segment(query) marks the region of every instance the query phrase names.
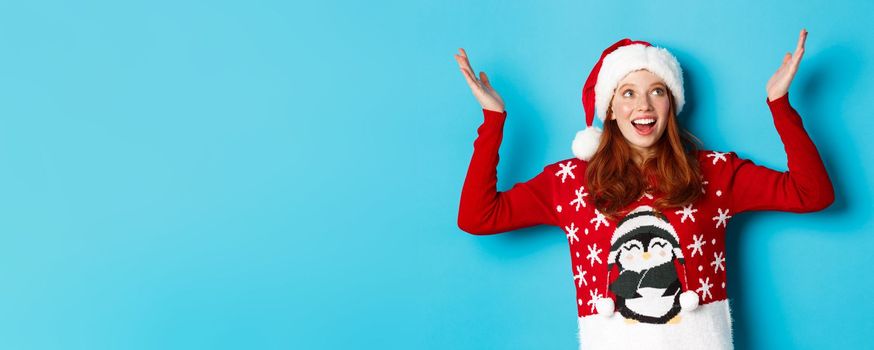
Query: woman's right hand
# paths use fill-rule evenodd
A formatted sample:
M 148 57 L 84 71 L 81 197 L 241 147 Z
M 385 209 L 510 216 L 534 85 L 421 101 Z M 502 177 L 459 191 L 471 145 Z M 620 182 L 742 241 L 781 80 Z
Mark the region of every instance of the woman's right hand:
M 469 62 L 466 52 L 461 48 L 459 48 L 460 54 L 455 55 L 456 60 L 471 90 L 483 109 L 499 112 L 504 112 L 504 102 L 497 92 L 492 87 L 488 78 L 484 72 L 480 72 L 478 80 Z

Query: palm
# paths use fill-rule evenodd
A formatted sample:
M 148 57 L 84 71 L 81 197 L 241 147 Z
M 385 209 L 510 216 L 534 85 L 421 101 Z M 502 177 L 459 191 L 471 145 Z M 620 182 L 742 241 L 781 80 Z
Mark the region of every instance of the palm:
M 770 102 L 781 97 L 786 94 L 797 71 L 804 52 L 804 45 L 807 34 L 806 30 L 802 29 L 800 33 L 797 45 L 794 54 L 785 53 L 782 64 L 775 73 L 769 80 L 766 85 L 766 89 Z
M 485 72 L 480 72 L 478 80 L 470 64 L 466 53 L 463 49 L 459 49 L 460 53 L 455 55 L 456 60 L 473 94 L 484 109 L 500 112 L 504 112 L 504 103 L 502 99 L 492 86 Z

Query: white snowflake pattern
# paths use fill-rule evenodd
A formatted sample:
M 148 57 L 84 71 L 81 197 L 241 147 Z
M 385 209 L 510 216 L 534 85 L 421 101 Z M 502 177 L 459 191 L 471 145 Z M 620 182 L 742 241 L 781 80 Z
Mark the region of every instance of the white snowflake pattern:
M 687 205 L 689 206 L 684 206 L 682 210 L 679 210 L 675 211 L 675 214 L 682 214 L 681 221 L 681 223 L 685 223 L 684 222 L 687 218 L 691 220 L 693 222 L 695 222 L 695 218 L 694 218 L 693 214 L 699 210 L 695 209 L 692 209 L 692 204 Z
M 605 226 L 609 226 L 609 224 L 606 220 L 606 218 L 601 212 L 596 209 L 595 210 L 596 217 L 590 220 L 590 223 L 595 223 L 595 230 L 599 229 L 600 225 L 602 224 Z
M 698 292 L 702 294 L 702 300 L 706 300 L 708 297 L 712 298 L 712 294 L 711 294 L 710 290 L 713 286 L 709 281 L 709 277 L 705 278 L 707 279 L 703 279 L 699 278 L 699 282 L 701 286 L 700 288 L 696 289 L 696 292 Z
M 590 260 L 590 266 L 593 266 L 595 261 L 597 260 L 599 264 L 603 262 L 601 260 L 598 256 L 602 251 L 602 249 L 597 248 L 597 244 L 594 244 L 586 247 L 589 251 L 589 253 L 586 258 L 586 259 Z
M 641 197 L 638 198 L 638 200 L 642 200 L 644 197 L 650 199 L 650 200 L 654 198 L 653 195 L 649 194 L 648 192 L 644 192 Z
M 572 170 L 576 168 L 576 165 L 571 165 L 572 161 L 569 161 L 565 164 L 558 163 L 561 168 L 562 169 L 555 173 L 555 176 L 561 176 L 561 182 L 564 183 L 567 177 L 568 176 L 569 176 L 573 179 L 575 179 L 575 177 L 572 171 Z
M 702 181 L 702 186 L 701 191 L 702 189 L 702 194 L 706 194 L 705 185 L 709 184 L 709 181 Z
M 713 160 L 712 164 L 715 165 L 720 160 L 728 162 L 725 156 L 728 152 L 723 153 L 714 151 L 711 153 L 706 155 L 707 157 L 711 157 L 714 159 Z
M 567 232 L 566 235 L 569 241 L 569 244 L 573 244 L 574 240 L 579 241 L 579 239 L 577 235 L 576 234 L 579 228 L 574 226 L 576 225 L 572 221 L 570 226 L 566 226 L 564 227 Z
M 598 292 L 597 288 L 589 291 L 590 296 L 590 300 L 586 304 L 591 306 L 591 312 L 595 311 L 596 304 L 598 300 L 600 300 L 603 296 L 599 293 Z
M 720 269 L 724 271 L 725 271 L 724 262 L 725 264 L 725 258 L 723 257 L 724 253 L 720 252 L 721 253 L 714 253 L 714 260 L 710 265 L 714 266 L 714 273 L 717 273 Z
M 687 246 L 688 249 L 692 249 L 691 256 L 694 257 L 697 251 L 700 255 L 704 256 L 703 255 L 702 245 L 707 244 L 705 243 L 703 238 L 703 234 L 699 235 L 693 235 L 693 237 L 694 243 Z
M 574 275 L 574 278 L 577 282 L 578 287 L 582 287 L 583 285 L 587 286 L 587 282 L 585 278 L 587 271 L 583 271 L 582 266 L 583 265 L 578 265 L 576 267 L 577 273 L 578 274 Z
M 583 192 L 584 190 L 584 186 L 580 186 L 580 188 L 576 190 L 575 191 L 576 198 L 570 202 L 570 205 L 574 206 L 575 204 L 575 211 L 579 211 L 580 206 L 584 207 L 585 209 L 586 205 L 586 204 L 583 198 L 589 195 L 587 192 Z
M 717 221 L 716 224 L 716 228 L 719 228 L 720 225 L 724 226 L 722 227 L 726 227 L 727 220 L 733 216 L 728 215 L 729 211 L 729 209 L 725 209 L 724 213 L 723 210 L 719 208 L 717 209 L 719 214 L 720 215 L 712 217 L 712 220 Z

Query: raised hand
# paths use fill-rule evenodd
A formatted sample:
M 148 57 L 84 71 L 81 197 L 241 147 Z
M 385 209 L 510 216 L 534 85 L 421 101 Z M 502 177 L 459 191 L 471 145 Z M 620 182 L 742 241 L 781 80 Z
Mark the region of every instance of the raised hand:
M 504 102 L 497 92 L 492 87 L 488 78 L 484 72 L 480 72 L 478 80 L 471 66 L 466 53 L 463 48 L 459 48 L 460 53 L 454 56 L 459 65 L 460 69 L 466 80 L 472 92 L 482 107 L 482 108 L 499 112 L 504 112 Z
M 804 52 L 804 45 L 807 35 L 807 31 L 803 28 L 800 33 L 797 45 L 794 54 L 786 53 L 780 66 L 775 74 L 771 77 L 767 83 L 766 88 L 768 99 L 772 101 L 785 95 L 788 91 L 790 85 L 796 73 Z

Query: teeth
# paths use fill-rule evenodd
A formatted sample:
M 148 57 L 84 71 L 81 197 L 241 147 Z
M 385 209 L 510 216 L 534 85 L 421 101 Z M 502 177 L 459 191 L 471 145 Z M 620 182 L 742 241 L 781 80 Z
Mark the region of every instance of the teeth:
M 632 123 L 637 124 L 644 125 L 651 124 L 655 123 L 655 119 L 651 118 L 643 118 L 639 119 L 632 121 Z

